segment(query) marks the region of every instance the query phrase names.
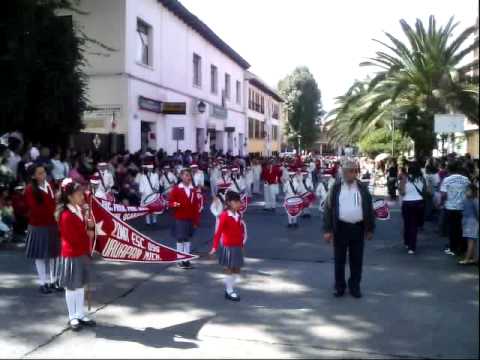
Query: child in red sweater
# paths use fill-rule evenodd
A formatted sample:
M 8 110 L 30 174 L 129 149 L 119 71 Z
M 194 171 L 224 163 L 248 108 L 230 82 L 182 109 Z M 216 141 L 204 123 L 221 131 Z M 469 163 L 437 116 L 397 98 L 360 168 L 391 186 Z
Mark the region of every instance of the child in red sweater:
M 177 185 L 173 187 L 169 194 L 169 207 L 173 209 L 174 222 L 173 227 L 173 234 L 177 242 L 177 251 L 185 253 L 190 253 L 191 247 L 190 239 L 192 238 L 195 230 L 198 226 L 200 220 L 201 202 L 201 193 L 193 186 L 192 177 L 190 170 L 185 168 L 181 170 L 180 176 L 181 182 Z M 178 265 L 184 269 L 189 269 L 192 267 L 189 261 L 183 261 Z
M 220 216 L 218 227 L 214 236 L 212 249 L 209 254 L 213 256 L 217 251 L 221 242 L 222 247 L 219 256 L 219 264 L 224 266 L 226 275 L 225 280 L 225 298 L 232 301 L 240 301 L 240 296 L 234 291 L 234 285 L 238 282 L 239 278 L 240 270 L 243 266 L 244 260 L 243 248 L 247 238 L 246 226 L 239 211 L 242 205 L 240 196 L 237 192 L 229 191 L 226 195 L 226 209 Z
M 60 283 L 65 289 L 65 294 L 69 318 L 69 323 L 72 330 L 76 331 L 80 330 L 82 326 L 95 326 L 95 321 L 87 317 L 84 310 L 85 287 L 87 286 L 90 280 L 90 275 L 91 261 L 90 262 L 91 251 L 92 231 L 96 228 L 93 220 L 85 218 L 81 207 L 84 203 L 84 192 L 82 186 L 70 178 L 65 178 L 61 184 L 61 201 L 63 208 L 60 212 L 58 221 L 59 225 L 61 241 L 61 250 L 62 264 L 60 278 Z

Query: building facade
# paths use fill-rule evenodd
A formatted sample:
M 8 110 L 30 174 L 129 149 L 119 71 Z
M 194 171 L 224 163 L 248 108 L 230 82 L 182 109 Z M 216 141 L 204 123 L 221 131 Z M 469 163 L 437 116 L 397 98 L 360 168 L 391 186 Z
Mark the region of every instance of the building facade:
M 84 114 L 85 125 L 84 134 L 97 135 L 114 133 L 124 138 L 125 148 L 132 152 L 148 148 L 156 150 L 162 148 L 170 154 L 177 150 L 208 151 L 214 149 L 235 155 L 245 155 L 247 130 L 244 91 L 244 74 L 250 65 L 206 25 L 176 0 L 80 0 L 80 7 L 87 15 L 73 14 L 74 19 L 79 29 L 102 45 L 90 43 L 86 53 L 87 59 L 86 72 L 88 76 L 88 96 L 92 109 Z
M 247 122 L 246 126 L 248 131 L 247 150 L 249 154 L 268 156 L 281 152 L 281 147 L 283 128 L 283 113 L 282 108 L 283 100 L 279 95 L 257 76 L 252 73 L 247 71 L 245 74 L 246 102 L 246 110 Z

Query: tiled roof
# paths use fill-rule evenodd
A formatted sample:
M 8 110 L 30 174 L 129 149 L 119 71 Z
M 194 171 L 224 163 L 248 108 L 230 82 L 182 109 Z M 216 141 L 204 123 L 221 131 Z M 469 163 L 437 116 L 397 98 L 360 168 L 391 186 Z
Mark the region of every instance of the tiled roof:
M 193 14 L 177 0 L 157 0 L 161 4 L 192 28 L 213 45 L 244 69 L 248 69 L 251 65 L 217 35 L 203 22 L 199 18 Z

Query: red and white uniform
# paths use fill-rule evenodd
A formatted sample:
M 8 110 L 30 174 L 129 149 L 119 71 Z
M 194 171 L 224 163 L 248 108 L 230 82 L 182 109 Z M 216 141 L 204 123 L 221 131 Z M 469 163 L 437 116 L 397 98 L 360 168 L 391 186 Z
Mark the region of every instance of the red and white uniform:
M 268 209 L 276 209 L 276 197 L 279 191 L 279 183 L 282 175 L 280 170 L 278 166 L 267 165 L 262 172 L 262 179 L 264 182 L 264 186 L 265 208 Z
M 32 185 L 28 185 L 25 190 L 25 201 L 27 205 L 28 209 L 28 214 L 29 224 L 33 226 L 46 226 L 57 225 L 54 216 L 56 205 L 55 196 L 52 187 L 47 181 L 44 186 L 40 186 L 40 191 L 42 198 L 42 202 L 38 203 L 36 198 L 34 192 Z
M 171 191 L 169 195 L 169 207 L 173 209 L 173 215 L 176 220 L 185 220 L 192 221 L 193 225 L 198 225 L 200 220 L 200 214 L 201 202 L 199 198 L 196 193 L 196 189 L 192 185 L 186 186 L 182 183 L 174 186 Z
M 213 247 L 216 251 L 220 243 L 220 239 L 222 239 L 222 247 L 243 247 L 246 241 L 247 237 L 246 226 L 243 220 L 241 215 L 238 213 L 234 213 L 230 210 L 225 210 L 220 216 L 219 223 L 218 227 L 215 233 L 213 241 Z
M 80 207 L 74 207 L 69 204 L 67 209 L 63 211 L 59 219 L 59 224 L 61 244 L 61 257 L 78 257 L 90 254 L 90 240 L 87 234 L 85 221 L 84 221 Z

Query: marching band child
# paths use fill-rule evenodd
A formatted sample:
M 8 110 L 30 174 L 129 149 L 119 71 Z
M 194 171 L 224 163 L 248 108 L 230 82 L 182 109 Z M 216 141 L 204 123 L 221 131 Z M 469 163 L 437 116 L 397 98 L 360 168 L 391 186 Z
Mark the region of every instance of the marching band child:
M 288 198 L 293 196 L 297 196 L 299 195 L 298 188 L 298 182 L 295 176 L 295 172 L 288 172 L 289 176 L 288 180 L 283 183 L 283 188 L 285 196 L 285 198 Z M 291 215 L 287 213 L 288 220 L 288 224 L 287 227 L 290 228 L 297 228 L 298 226 L 297 217 L 291 216 Z
M 57 281 L 57 273 L 56 264 L 60 251 L 60 244 L 57 224 L 54 217 L 56 205 L 55 196 L 51 186 L 47 181 L 47 175 L 45 167 L 41 164 L 30 165 L 29 171 L 31 175 L 31 183 L 25 188 L 25 199 L 28 209 L 28 231 L 26 241 L 26 254 L 27 258 L 34 259 L 40 282 L 40 292 L 43 294 L 51 293 L 53 289 L 57 291 L 62 291 Z M 47 265 L 49 269 L 50 278 L 47 277 Z
M 304 171 L 300 173 L 301 178 L 300 193 L 303 194 L 307 192 L 315 193 L 314 192 L 312 178 L 310 173 L 306 171 Z M 305 208 L 302 217 L 306 218 L 310 218 L 311 216 L 311 210 L 310 210 L 313 204 L 310 204 L 309 206 Z
M 178 181 L 177 176 L 171 171 L 171 167 L 169 165 L 165 165 L 163 169 L 164 169 L 163 174 L 160 180 L 160 184 L 163 189 L 165 194 L 168 194 L 177 183 Z
M 105 194 L 106 194 L 110 193 L 114 185 L 114 179 L 112 174 L 108 169 L 108 164 L 105 162 L 100 162 L 97 164 L 99 180 L 100 180 L 99 190 Z
M 209 175 L 212 197 L 216 197 L 217 191 L 216 185 L 218 181 L 221 176 L 221 168 L 220 164 L 216 161 L 214 160 L 211 165 L 209 169 Z
M 95 197 L 99 199 L 107 200 L 107 195 L 104 191 L 104 189 L 101 185 L 101 181 L 100 178 L 99 173 L 95 173 L 89 180 L 91 188 L 91 190 Z
M 61 240 L 61 250 L 62 262 L 60 274 L 60 283 L 65 289 L 65 295 L 69 319 L 69 324 L 73 331 L 79 331 L 83 326 L 95 326 L 96 322 L 86 316 L 84 306 L 85 292 L 85 288 L 88 284 L 90 279 L 90 259 L 92 235 L 95 228 L 94 222 L 84 218 L 81 206 L 84 204 L 84 194 L 81 185 L 75 182 L 71 178 L 67 178 L 62 181 L 61 188 L 61 206 L 58 217 Z
M 245 191 L 247 186 L 246 184 L 245 177 L 240 173 L 240 169 L 237 167 L 235 167 L 231 169 L 230 180 L 230 186 L 228 190 L 230 191 L 234 191 L 242 195 Z
M 262 166 L 258 160 L 254 158 L 252 167 L 253 177 L 253 193 L 256 194 L 260 194 L 260 189 L 262 170 Z
M 205 183 L 204 174 L 202 170 L 200 170 L 198 165 L 197 164 L 193 164 L 190 166 L 191 172 L 192 170 L 193 182 L 194 186 L 200 189 L 201 190 L 203 190 Z
M 139 190 L 141 197 L 141 204 L 144 205 L 147 198 L 152 195 L 159 192 L 160 184 L 157 173 L 153 171 L 154 169 L 154 164 L 149 163 L 142 165 L 143 172 L 140 177 L 139 182 Z M 147 214 L 145 217 L 146 225 L 157 224 L 157 214 Z
M 177 242 L 177 251 L 186 253 L 190 253 L 191 245 L 190 240 L 194 233 L 194 231 L 198 226 L 200 219 L 200 210 L 201 204 L 197 192 L 192 183 L 192 176 L 189 169 L 184 168 L 180 173 L 181 181 L 179 184 L 173 187 L 169 195 L 169 207 L 173 209 L 173 214 L 175 219 L 173 229 L 173 234 Z M 184 269 L 188 269 L 192 268 L 190 261 L 183 261 L 178 265 Z
M 235 292 L 234 285 L 238 282 L 240 271 L 244 264 L 244 259 L 243 248 L 247 238 L 246 226 L 239 211 L 241 207 L 241 202 L 240 195 L 236 192 L 228 191 L 226 195 L 226 203 L 227 209 L 221 214 L 218 228 L 214 236 L 212 249 L 209 254 L 213 256 L 217 251 L 222 238 L 222 245 L 218 259 L 220 264 L 225 268 L 225 299 L 233 301 L 240 301 L 240 296 Z
M 245 171 L 246 192 L 246 193 L 248 197 L 252 197 L 252 186 L 254 183 L 254 175 L 253 170 L 251 166 L 246 166 Z

